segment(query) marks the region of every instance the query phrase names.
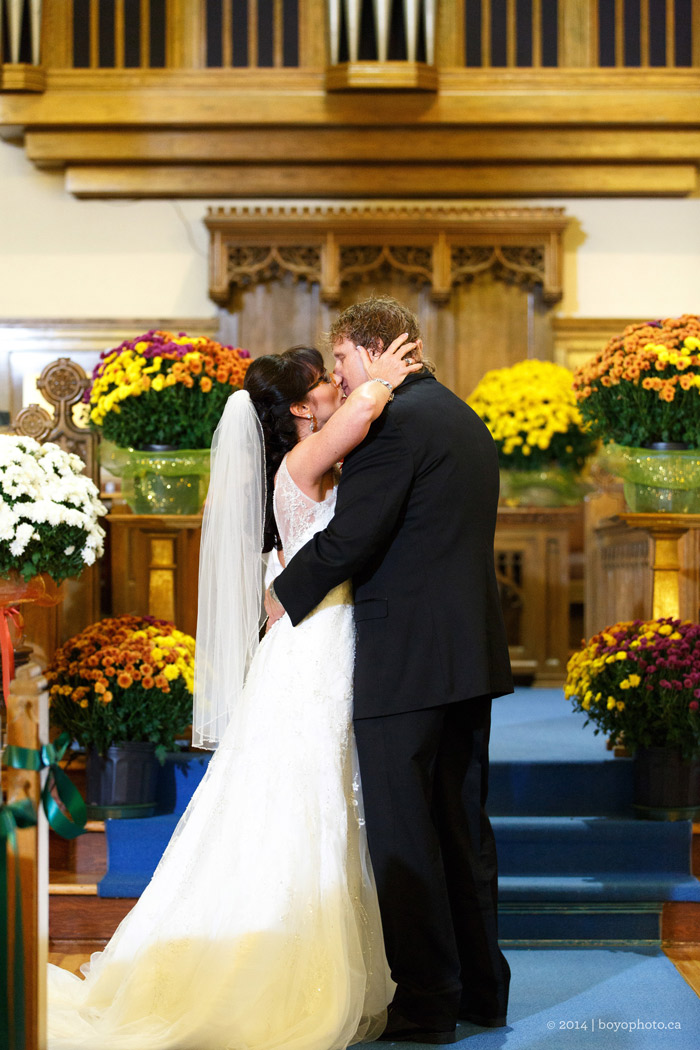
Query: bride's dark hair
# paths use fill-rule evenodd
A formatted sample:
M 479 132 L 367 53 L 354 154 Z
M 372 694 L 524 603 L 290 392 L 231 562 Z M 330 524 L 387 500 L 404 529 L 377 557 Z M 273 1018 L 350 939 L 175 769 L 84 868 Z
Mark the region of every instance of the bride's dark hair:
M 295 416 L 290 411 L 291 405 L 304 400 L 310 388 L 322 374 L 325 367 L 322 355 L 318 350 L 304 346 L 296 346 L 280 354 L 266 355 L 253 360 L 245 375 L 244 388 L 249 394 L 261 424 L 264 438 L 267 493 L 266 498 L 263 553 L 282 546 L 273 510 L 274 478 L 284 456 L 299 440 Z

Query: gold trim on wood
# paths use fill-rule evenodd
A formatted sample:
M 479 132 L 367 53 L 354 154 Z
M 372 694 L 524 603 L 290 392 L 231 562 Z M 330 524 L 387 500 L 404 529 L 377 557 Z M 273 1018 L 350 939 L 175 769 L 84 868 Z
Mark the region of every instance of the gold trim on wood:
M 562 296 L 562 233 L 568 222 L 563 208 L 470 207 L 456 203 L 438 204 L 379 202 L 368 204 L 210 208 L 205 223 L 210 233 L 210 295 L 216 303 L 227 304 L 231 288 L 242 287 L 278 276 L 282 271 L 320 284 L 321 298 L 328 303 L 338 302 L 341 286 L 358 276 L 386 266 L 430 286 L 434 301 L 447 301 L 454 285 L 488 269 L 517 282 L 542 285 L 545 302 L 556 302 Z

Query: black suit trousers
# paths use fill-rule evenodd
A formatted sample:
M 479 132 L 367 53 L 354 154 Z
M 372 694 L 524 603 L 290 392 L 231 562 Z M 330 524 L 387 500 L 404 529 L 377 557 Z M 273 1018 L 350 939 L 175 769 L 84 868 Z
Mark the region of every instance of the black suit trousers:
M 398 987 L 394 1001 L 403 1015 L 423 1026 L 450 1027 L 458 1017 L 490 1019 L 505 1018 L 510 971 L 497 940 L 497 861 L 493 832 L 484 808 L 488 787 L 488 750 L 491 698 L 477 698 L 389 716 L 355 719 L 355 729 L 361 770 L 369 847 L 376 879 L 388 960 Z

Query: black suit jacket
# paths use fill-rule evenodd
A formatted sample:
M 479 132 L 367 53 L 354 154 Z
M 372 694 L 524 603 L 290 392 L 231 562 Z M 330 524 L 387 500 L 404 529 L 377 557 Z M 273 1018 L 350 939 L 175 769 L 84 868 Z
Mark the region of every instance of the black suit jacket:
M 335 514 L 330 524 L 299 551 L 275 582 L 276 592 L 295 625 L 335 586 L 351 577 L 354 585 L 357 638 L 354 705 L 356 719 L 409 711 L 486 695 L 497 696 L 512 691 L 509 658 L 495 574 L 493 547 L 499 484 L 497 452 L 489 431 L 473 410 L 426 371 L 408 376 L 380 418 L 373 423 L 365 440 L 345 458 Z

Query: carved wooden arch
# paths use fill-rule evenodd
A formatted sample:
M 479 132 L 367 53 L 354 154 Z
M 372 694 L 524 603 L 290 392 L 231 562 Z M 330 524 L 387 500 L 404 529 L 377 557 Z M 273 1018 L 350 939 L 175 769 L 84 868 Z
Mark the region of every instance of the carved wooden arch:
M 219 207 L 209 209 L 205 222 L 210 234 L 210 295 L 215 302 L 227 306 L 231 290 L 291 273 L 296 278 L 319 283 L 322 300 L 333 305 L 339 300 L 341 285 L 386 266 L 431 287 L 431 296 L 437 303 L 449 300 L 453 286 L 490 269 L 498 277 L 542 287 L 544 302 L 553 303 L 562 297 L 562 234 L 568 222 L 563 208 L 474 207 L 468 205 L 377 202 L 372 204 L 339 204 Z

